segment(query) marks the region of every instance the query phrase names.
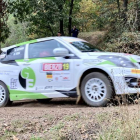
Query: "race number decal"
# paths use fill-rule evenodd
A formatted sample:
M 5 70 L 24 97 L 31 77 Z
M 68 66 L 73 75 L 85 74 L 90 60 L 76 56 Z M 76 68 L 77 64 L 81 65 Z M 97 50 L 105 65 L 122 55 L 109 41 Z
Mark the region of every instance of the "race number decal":
M 70 68 L 70 67 L 69 63 L 44 63 L 43 66 L 43 71 L 58 71 L 69 70 Z
M 69 70 L 69 63 L 63 63 L 63 70 Z
M 18 79 L 11 78 L 10 83 L 10 89 L 17 89 L 18 87 Z

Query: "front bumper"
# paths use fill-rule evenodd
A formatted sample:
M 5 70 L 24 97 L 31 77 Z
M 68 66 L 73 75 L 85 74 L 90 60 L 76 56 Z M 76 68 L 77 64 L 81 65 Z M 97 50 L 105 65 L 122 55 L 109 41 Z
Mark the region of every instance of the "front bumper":
M 110 70 L 112 82 L 113 82 L 114 87 L 116 94 L 133 94 L 140 93 L 139 78 L 140 80 L 140 69 L 126 68 L 115 68 Z M 127 78 L 129 77 L 133 78 L 138 79 L 138 86 L 131 86 L 127 83 L 126 78 Z

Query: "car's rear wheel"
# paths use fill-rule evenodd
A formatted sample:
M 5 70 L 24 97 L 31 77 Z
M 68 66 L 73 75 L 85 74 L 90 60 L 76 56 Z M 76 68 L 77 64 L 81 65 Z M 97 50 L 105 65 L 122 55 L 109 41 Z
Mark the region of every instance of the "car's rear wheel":
M 95 72 L 91 73 L 85 76 L 81 84 L 81 94 L 83 99 L 88 105 L 98 107 L 106 106 L 109 101 L 109 99 L 111 99 L 113 93 L 111 81 L 109 80 L 107 76 L 102 73 L 98 72 Z
M 12 101 L 10 101 L 9 92 L 9 91 L 6 85 L 2 82 L 0 82 L 0 107 L 3 107 L 8 106 L 12 104 Z
M 50 101 L 52 100 L 52 98 L 49 98 L 45 99 L 37 99 L 37 101 L 43 104 L 45 104 Z

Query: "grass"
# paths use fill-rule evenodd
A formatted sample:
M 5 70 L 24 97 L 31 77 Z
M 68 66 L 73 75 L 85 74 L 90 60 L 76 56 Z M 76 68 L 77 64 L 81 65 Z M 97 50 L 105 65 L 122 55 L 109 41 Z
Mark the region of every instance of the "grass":
M 18 133 L 14 132 L 10 132 L 6 130 L 3 136 L 1 138 L 0 136 L 0 140 L 7 140 L 12 137 L 16 135 Z
M 120 109 L 117 113 L 116 111 L 116 115 L 114 117 L 114 113 L 108 113 L 107 116 L 105 114 L 100 117 L 99 117 L 97 121 L 98 121 L 101 127 L 101 129 L 100 134 L 98 139 L 101 140 L 110 140 L 108 139 L 117 140 L 139 140 L 140 138 L 140 122 L 139 115 L 137 114 L 130 114 L 132 113 L 128 111 L 128 107 L 124 108 L 120 108 Z
M 63 128 L 64 127 L 64 123 L 61 122 L 51 128 L 50 131 L 57 130 L 57 131 Z
M 39 137 L 33 137 L 35 136 L 31 137 L 31 139 L 29 140 L 46 140 Z
M 77 114 L 69 115 L 65 116 L 64 119 L 66 121 L 75 121 L 79 119 L 80 115 L 76 113 Z

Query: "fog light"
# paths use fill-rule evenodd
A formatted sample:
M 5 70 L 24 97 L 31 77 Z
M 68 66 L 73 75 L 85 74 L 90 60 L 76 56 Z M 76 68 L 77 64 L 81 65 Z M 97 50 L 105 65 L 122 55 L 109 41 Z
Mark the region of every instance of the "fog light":
M 128 86 L 132 88 L 139 88 L 140 86 L 140 79 L 132 77 L 125 77 L 125 80 Z
M 131 85 L 136 87 L 137 86 L 140 84 L 137 82 L 131 82 L 130 80 L 130 83 Z

